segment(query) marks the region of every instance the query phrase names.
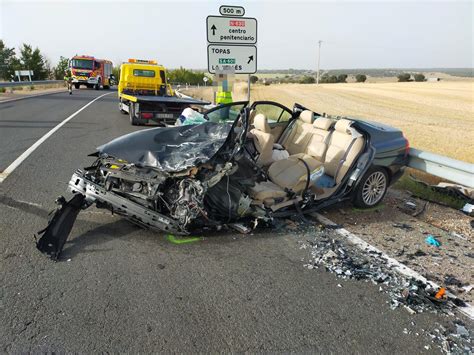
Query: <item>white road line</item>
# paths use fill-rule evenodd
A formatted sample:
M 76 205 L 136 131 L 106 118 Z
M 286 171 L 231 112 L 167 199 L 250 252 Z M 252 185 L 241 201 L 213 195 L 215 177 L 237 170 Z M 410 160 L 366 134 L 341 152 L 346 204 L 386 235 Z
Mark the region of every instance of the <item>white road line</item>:
M 372 251 L 378 253 L 382 258 L 386 260 L 388 265 L 391 266 L 399 273 L 431 285 L 435 289 L 437 289 L 441 286 L 427 279 L 419 273 L 403 264 L 397 260 L 389 256 L 383 252 L 347 230 L 343 228 L 338 228 L 334 231 L 344 237 L 351 243 L 355 245 L 359 248 L 365 251 Z M 459 311 L 471 319 L 474 319 L 474 307 L 471 305 L 466 303 L 467 307 L 458 307 Z M 319 220 L 322 224 L 331 226 L 337 224 L 318 213 L 311 214 Z M 449 297 L 457 298 L 457 297 L 449 292 L 446 292 Z
M 113 92 L 109 92 L 98 97 L 94 99 L 75 112 L 65 119 L 44 135 L 22 154 L 2 172 L 0 174 L 0 184 L 30 155 L 44 142 L 52 135 L 64 125 L 89 106 L 96 101 L 103 97 L 112 93 Z

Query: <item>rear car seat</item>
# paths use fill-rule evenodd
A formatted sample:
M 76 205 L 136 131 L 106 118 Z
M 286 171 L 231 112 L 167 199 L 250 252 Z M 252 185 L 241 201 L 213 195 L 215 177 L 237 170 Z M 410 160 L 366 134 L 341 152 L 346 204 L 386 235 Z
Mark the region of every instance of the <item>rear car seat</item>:
M 298 153 L 304 152 L 304 151 L 311 136 L 312 126 L 314 119 L 314 113 L 308 110 L 306 110 L 301 112 L 299 116 L 293 124 L 290 132 L 281 143 L 291 156 L 292 155 Z
M 277 161 L 272 164 L 268 171 L 268 175 L 271 181 L 257 184 L 252 190 L 251 194 L 253 198 L 261 201 L 271 198 L 276 199 L 286 195 L 285 189 L 290 189 L 296 193 L 300 192 L 305 188 L 308 174 L 308 170 L 313 171 L 322 165 L 324 166 L 326 177 L 333 180 L 333 187 L 340 183 L 355 159 L 363 148 L 364 142 L 363 136 L 353 128 L 351 126 L 353 122 L 346 119 L 341 119 L 337 121 L 333 132 L 329 131 L 334 121 L 328 119 L 318 118 L 315 123 L 313 133 L 305 153 L 294 154 L 285 160 Z M 264 190 L 268 187 L 268 191 Z

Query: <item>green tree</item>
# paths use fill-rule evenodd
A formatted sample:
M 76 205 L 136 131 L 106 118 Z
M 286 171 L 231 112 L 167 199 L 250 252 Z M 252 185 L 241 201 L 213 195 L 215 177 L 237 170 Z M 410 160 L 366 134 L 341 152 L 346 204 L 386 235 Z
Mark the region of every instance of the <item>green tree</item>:
M 10 81 L 14 75 L 15 69 L 18 69 L 18 60 L 15 56 L 15 48 L 9 48 L 5 45 L 4 41 L 0 39 L 0 78 L 6 81 Z
M 425 76 L 423 74 L 419 73 L 414 75 L 414 80 L 417 82 L 421 82 L 425 81 Z
M 256 76 L 254 75 L 251 75 L 250 77 L 250 81 L 253 85 L 254 84 L 260 79 Z
M 367 79 L 366 75 L 362 74 L 357 74 L 356 77 L 356 81 L 359 82 L 365 82 Z
M 20 60 L 22 69 L 27 70 L 33 70 L 33 80 L 42 80 L 46 79 L 48 75 L 48 71 L 47 64 L 45 59 L 38 48 L 33 49 L 31 45 L 23 44 L 20 50 Z
M 411 75 L 408 73 L 402 73 L 397 76 L 398 80 L 398 82 L 407 82 L 411 80 Z
M 202 72 L 195 72 L 181 67 L 178 69 L 168 71 L 168 77 L 169 81 L 173 84 L 203 85 L 204 82 L 203 79 L 206 73 Z M 212 85 L 212 81 L 209 77 L 208 80 L 207 85 Z
M 65 72 L 68 68 L 68 62 L 69 62 L 68 58 L 61 56 L 60 55 L 60 59 L 58 63 L 53 69 L 53 73 L 54 79 L 58 80 L 62 80 L 64 77 Z
M 341 74 L 337 76 L 337 82 L 340 83 L 346 83 L 346 80 L 348 76 L 347 74 Z

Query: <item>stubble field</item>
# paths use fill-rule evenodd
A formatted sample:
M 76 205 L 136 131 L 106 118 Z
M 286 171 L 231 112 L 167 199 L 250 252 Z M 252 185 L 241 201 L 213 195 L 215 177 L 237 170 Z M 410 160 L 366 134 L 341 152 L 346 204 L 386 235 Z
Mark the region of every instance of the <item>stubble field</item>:
M 355 117 L 385 123 L 402 129 L 411 146 L 468 162 L 474 163 L 474 80 L 457 81 L 392 83 L 357 83 L 312 85 L 314 84 L 285 84 L 265 86 L 257 85 L 252 87 L 251 95 L 252 101 L 261 100 L 271 100 L 279 102 L 291 108 L 293 104 L 297 102 L 317 112 Z M 212 88 L 189 89 L 188 92 L 196 97 L 212 99 Z M 236 83 L 234 90 L 234 101 L 246 98 L 246 87 L 244 83 Z

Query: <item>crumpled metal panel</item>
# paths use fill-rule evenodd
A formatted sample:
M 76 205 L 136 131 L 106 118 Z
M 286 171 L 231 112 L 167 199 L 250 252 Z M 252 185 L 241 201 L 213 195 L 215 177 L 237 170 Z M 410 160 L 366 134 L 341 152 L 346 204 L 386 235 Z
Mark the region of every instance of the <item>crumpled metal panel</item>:
M 131 133 L 117 138 L 97 148 L 99 152 L 138 165 L 155 168 L 168 172 L 178 172 L 209 161 L 215 155 L 226 139 L 232 125 L 230 124 L 208 122 L 204 124 L 172 127 L 159 127 Z

